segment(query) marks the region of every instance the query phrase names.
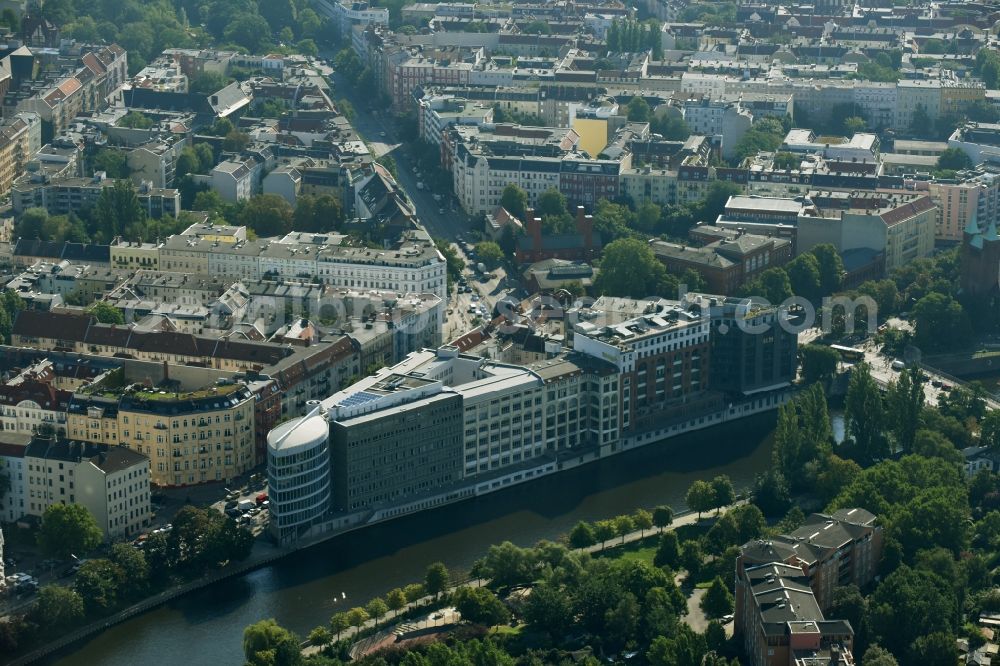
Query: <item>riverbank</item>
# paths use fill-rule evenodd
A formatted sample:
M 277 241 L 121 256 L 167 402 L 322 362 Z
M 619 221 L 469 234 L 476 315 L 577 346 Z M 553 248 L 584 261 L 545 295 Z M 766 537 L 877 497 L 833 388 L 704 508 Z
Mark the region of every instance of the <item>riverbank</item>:
M 688 510 L 675 514 L 670 525 L 662 529 L 655 528 L 637 529 L 622 535 L 618 535 L 606 542 L 580 548 L 570 548 L 569 552 L 587 553 L 593 555 L 599 555 L 653 538 L 658 538 L 663 532 L 674 531 L 686 526 L 713 523 L 721 516 L 736 507 L 747 503 L 746 499 L 740 499 L 733 504 L 721 507 L 715 512 L 701 514 Z M 392 627 L 398 624 L 399 617 L 417 609 L 434 610 L 433 602 L 438 598 L 432 595 L 427 595 L 408 603 L 389 617 L 388 613 L 378 618 L 371 618 L 360 626 L 350 627 L 341 632 L 337 640 L 348 640 L 371 629 L 375 629 L 382 625 L 382 631 L 391 633 Z M 446 591 L 450 594 L 462 587 L 476 587 L 488 584 L 490 580 L 482 579 L 467 579 L 449 587 Z M 328 645 L 311 645 L 303 649 L 303 655 L 316 654 Z
M 772 412 L 673 438 L 564 473 L 555 484 L 544 478 L 458 504 L 368 527 L 307 548 L 238 576 L 231 575 L 207 588 L 189 591 L 108 629 L 80 639 L 42 661 L 60 666 L 182 666 L 209 661 L 232 663 L 241 658 L 241 629 L 259 619 L 273 617 L 303 635 L 336 612 L 419 578 L 426 563 L 443 560 L 452 571 L 467 571 L 473 560 L 491 544 L 504 539 L 527 545 L 565 533 L 579 520 L 593 521 L 631 511 L 636 506 L 683 506 L 685 491 L 693 480 L 728 474 L 739 491 L 752 485 L 754 475 L 770 466 L 770 434 L 775 420 Z

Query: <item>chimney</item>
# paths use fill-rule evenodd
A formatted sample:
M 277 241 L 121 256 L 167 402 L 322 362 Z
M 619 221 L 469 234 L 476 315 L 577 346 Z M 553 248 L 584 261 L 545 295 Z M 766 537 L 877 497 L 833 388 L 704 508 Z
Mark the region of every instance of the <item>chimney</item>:
M 528 232 L 532 238 L 533 249 L 540 250 L 542 246 L 541 239 L 541 230 L 542 228 L 541 217 L 535 216 L 534 211 L 529 209 L 526 214 L 527 220 Z
M 593 246 L 593 219 L 591 215 L 585 214 L 583 206 L 577 206 L 576 222 L 577 232 L 583 237 L 584 249 L 591 250 Z
M 169 379 L 169 368 L 168 361 L 164 359 L 163 364 L 163 381 L 168 383 Z
M 839 666 L 840 662 L 840 649 L 839 645 L 833 645 L 830 649 L 830 666 Z

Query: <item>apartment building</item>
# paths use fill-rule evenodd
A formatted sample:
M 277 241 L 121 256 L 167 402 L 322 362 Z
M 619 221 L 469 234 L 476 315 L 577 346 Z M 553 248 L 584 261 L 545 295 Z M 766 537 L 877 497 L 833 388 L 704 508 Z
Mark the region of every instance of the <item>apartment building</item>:
M 14 523 L 27 513 L 26 493 L 27 479 L 27 471 L 24 460 L 25 452 L 34 435 L 26 433 L 6 431 L 0 432 L 0 474 L 6 475 L 10 482 L 6 491 L 0 499 L 0 523 Z
M 982 164 L 978 169 L 970 172 L 961 172 L 953 179 L 930 181 L 928 193 L 939 208 L 935 237 L 936 241 L 954 243 L 961 241 L 963 232 L 972 222 L 986 226 L 1000 221 L 1000 175 Z
M 226 371 L 260 370 L 294 354 L 294 350 L 281 345 L 237 339 L 223 339 L 166 331 L 150 331 L 97 323 L 88 315 L 82 315 L 26 310 L 19 312 L 13 326 L 12 345 L 50 351 L 71 351 L 82 354 L 91 353 L 112 356 L 119 354 L 142 360 L 183 364 L 194 364 Z
M 148 526 L 151 516 L 149 459 L 137 452 L 121 447 L 109 447 L 84 442 L 35 437 L 25 449 L 24 463 L 26 468 L 27 514 L 40 518 L 49 506 L 57 503 L 82 505 L 92 514 L 107 540 L 132 537 Z
M 846 620 L 828 619 L 823 615 L 831 606 L 835 588 L 845 585 L 865 586 L 874 580 L 882 549 L 882 528 L 876 524 L 876 517 L 863 509 L 841 509 L 832 515 L 813 514 L 793 533 L 768 540 L 756 540 L 742 546 L 736 565 L 735 633 L 742 637 L 744 648 L 754 666 L 796 666 L 808 657 L 825 657 L 828 663 L 852 664 L 853 629 Z
M 622 150 L 615 159 L 595 159 L 580 152 L 580 135 L 573 129 L 530 127 L 500 124 L 495 126 L 452 126 L 444 134 L 444 163 L 452 171 L 454 192 L 466 212 L 486 214 L 496 209 L 505 186 L 515 184 L 527 192 L 530 206 L 536 204 L 538 196 L 549 189 L 558 189 L 572 204 L 595 205 L 600 198 L 612 198 L 618 195 L 621 172 L 631 168 L 632 154 L 630 150 Z
M 69 177 L 65 178 L 52 178 L 42 175 L 27 173 L 15 179 L 11 192 L 14 213 L 22 213 L 29 208 L 38 207 L 44 208 L 52 215 L 64 215 L 92 208 L 96 205 L 102 191 L 106 188 L 114 186 L 115 181 L 102 172 L 90 178 Z M 150 182 L 143 182 L 137 189 L 137 196 L 140 204 L 149 217 L 157 219 L 166 216 L 176 217 L 181 211 L 179 190 L 153 187 Z
M 346 0 L 317 0 L 315 5 L 321 14 L 333 20 L 341 36 L 350 35 L 355 26 L 363 27 L 372 24 L 389 25 L 389 12 L 387 8 L 371 6 L 368 2 L 350 2 Z
M 915 194 L 882 194 L 871 192 L 827 192 L 813 191 L 807 196 L 811 205 L 804 206 L 796 221 L 796 253 L 802 253 L 819 244 L 830 243 L 842 253 L 852 250 L 869 250 L 884 254 L 884 270 L 887 274 L 917 258 L 929 256 L 933 252 L 938 218 L 938 208 L 930 196 Z
M 67 421 L 66 412 L 72 394 L 69 390 L 55 388 L 48 377 L 37 375 L 29 369 L 0 385 L 0 428 L 5 432 L 14 432 L 24 434 L 43 434 L 65 436 L 67 431 Z
M 81 112 L 98 110 L 106 104 L 107 96 L 128 80 L 126 51 L 116 44 L 88 49 L 73 64 L 62 70 L 63 74 L 40 86 L 35 82 L 31 82 L 22 90 L 8 96 L 5 105 L 16 104 L 17 112 L 29 112 L 37 114 L 44 124 L 46 136 L 51 137 L 60 134 Z
M 832 604 L 834 591 L 838 586 L 855 585 L 863 588 L 874 580 L 882 553 L 883 531 L 875 516 L 862 508 L 840 509 L 831 515 L 811 514 L 802 526 L 789 534 L 766 540 L 753 541 L 743 545 L 737 563 L 738 580 L 740 572 L 752 566 L 777 562 L 796 566 L 805 577 L 819 607 L 825 610 Z
M 255 467 L 254 428 L 255 399 L 250 390 L 242 384 L 224 384 L 209 388 L 171 393 L 163 390 L 134 390 L 123 394 L 118 405 L 118 427 L 121 444 L 144 454 L 149 458 L 151 483 L 165 487 L 192 485 L 213 481 L 228 482 Z
M 160 249 L 160 266 L 164 271 L 225 276 L 243 280 L 278 279 L 316 278 L 324 285 L 356 289 L 395 290 L 404 293 L 432 293 L 442 298 L 446 297 L 447 287 L 446 265 L 443 257 L 425 232 L 417 230 L 404 232 L 393 249 L 382 250 L 344 245 L 345 236 L 329 234 L 292 234 L 282 239 L 269 239 L 254 241 L 230 241 L 180 234 L 167 238 Z
M 798 567 L 776 562 L 749 568 L 737 578 L 736 619 L 741 622 L 736 631 L 743 636 L 743 647 L 751 666 L 810 666 L 814 664 L 836 664 L 840 666 L 852 666 L 857 663 L 853 656 L 854 629 L 847 620 L 826 620 L 806 579 Z
M 159 266 L 160 247 L 163 243 L 157 242 L 126 241 L 119 237 L 114 239 L 110 245 L 110 259 L 112 267 L 130 271 L 157 270 Z
M 30 158 L 41 149 L 41 119 L 36 113 L 22 112 L 7 120 L 0 127 L 0 196 L 6 196 L 10 191 L 15 179 L 23 173 Z

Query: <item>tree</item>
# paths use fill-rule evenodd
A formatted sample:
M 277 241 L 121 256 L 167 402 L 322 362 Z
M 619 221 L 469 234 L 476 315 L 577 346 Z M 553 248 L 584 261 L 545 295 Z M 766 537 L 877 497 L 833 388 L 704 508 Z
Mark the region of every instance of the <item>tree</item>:
M 680 548 L 678 538 L 675 532 L 669 530 L 661 535 L 653 561 L 654 565 L 660 567 L 669 567 L 676 570 L 680 562 Z
M 864 132 L 867 127 L 867 122 L 863 117 L 854 115 L 856 116 L 851 116 L 844 119 L 842 125 L 844 133 L 850 136 L 860 132 Z
M 883 425 L 885 421 L 884 408 L 880 391 L 870 372 L 870 367 L 865 363 L 859 363 L 853 368 L 845 401 L 845 429 L 852 442 L 859 460 L 864 464 L 870 464 L 889 455 L 889 447 L 883 432 Z
M 437 597 L 449 587 L 450 575 L 446 566 L 440 562 L 435 562 L 428 567 L 425 574 L 425 580 L 424 584 L 427 593 Z
M 99 322 L 106 324 L 117 324 L 121 325 L 125 323 L 124 313 L 118 308 L 105 301 L 95 301 L 86 311 Z
M 293 210 L 290 204 L 281 196 L 274 194 L 264 194 L 251 197 L 245 204 L 240 214 L 240 223 L 251 229 L 260 237 L 269 237 L 282 235 L 288 233 L 292 227 Z
M 377 628 L 379 619 L 388 612 L 388 605 L 380 598 L 376 597 L 368 602 L 369 603 L 364 607 L 366 612 L 374 621 Z
M 594 529 L 596 539 L 600 542 L 603 549 L 607 540 L 613 538 L 616 534 L 615 524 L 609 520 L 603 520 L 596 523 L 595 522 Z
M 145 213 L 139 202 L 135 188 L 132 182 L 128 180 L 116 180 L 113 186 L 103 188 L 95 204 L 94 217 L 99 230 L 95 237 L 109 242 L 115 236 L 125 234 L 128 229 L 145 220 Z
M 484 562 L 484 570 L 490 578 L 494 586 L 504 588 L 530 582 L 534 565 L 534 558 L 531 550 L 520 548 L 507 540 L 500 544 L 491 546 L 488 550 Z
M 341 228 L 345 218 L 345 214 L 340 200 L 333 196 L 324 194 L 317 197 L 309 195 L 304 195 L 297 197 L 293 216 L 292 229 L 296 231 L 319 232 L 327 232 Z
M 701 513 L 715 508 L 716 492 L 712 484 L 703 480 L 696 480 L 691 485 L 688 490 L 686 497 L 686 503 L 690 509 L 696 511 L 700 520 Z
M 490 627 L 508 622 L 510 615 L 503 603 L 493 592 L 486 588 L 464 586 L 457 589 L 454 595 L 453 602 L 463 619 L 474 624 L 478 624 Z
M 258 53 L 270 45 L 270 39 L 272 32 L 266 20 L 257 14 L 242 14 L 235 17 L 229 24 L 225 30 L 225 36 L 226 40 L 244 47 L 252 53 Z
M 487 268 L 491 270 L 499 266 L 503 261 L 505 257 L 504 252 L 496 242 L 491 241 L 479 242 L 475 247 L 475 251 L 478 259 L 484 263 Z
M 360 629 L 370 618 L 366 610 L 360 607 L 355 607 L 346 612 L 346 618 L 350 626 Z
M 791 288 L 795 294 L 815 303 L 822 297 L 821 280 L 819 263 L 815 255 L 808 252 L 800 255 L 783 267 L 789 279 Z
M 719 475 L 712 480 L 711 484 L 713 495 L 713 506 L 716 510 L 717 516 L 721 507 L 731 505 L 735 500 L 735 492 L 730 478 L 726 475 Z
M 596 287 L 601 294 L 642 298 L 656 294 L 665 274 L 664 266 L 656 259 L 647 243 L 633 238 L 623 238 L 614 241 L 605 247 L 601 261 L 599 274 L 596 280 Z
M 118 543 L 113 545 L 111 549 L 110 560 L 122 570 L 124 586 L 122 591 L 124 595 L 136 599 L 142 598 L 147 593 L 150 575 L 150 568 L 143 551 L 135 548 L 131 545 L 126 543 Z
M 877 645 L 873 645 L 865 652 L 862 661 L 862 666 L 899 666 L 897 661 L 892 653 Z
M 632 520 L 634 527 L 640 530 L 640 537 L 644 536 L 645 530 L 651 529 L 653 525 L 652 514 L 647 510 L 640 508 L 635 511 L 632 517 Z
M 616 534 L 621 537 L 622 543 L 624 543 L 625 538 L 634 528 L 634 524 L 632 518 L 627 515 L 616 516 L 613 522 Z
M 307 638 L 312 645 L 317 646 L 324 646 L 330 643 L 332 639 L 332 635 L 329 629 L 323 626 L 317 626 L 310 631 Z
M 831 380 L 836 374 L 839 361 L 839 356 L 836 351 L 825 345 L 809 344 L 799 347 L 803 378 L 806 383 Z
M 608 609 L 605 614 L 605 619 L 603 637 L 610 640 L 614 645 L 622 646 L 632 640 L 636 633 L 639 625 L 641 609 L 634 594 L 626 592 L 614 607 Z
M 972 161 L 968 155 L 962 150 L 958 148 L 946 148 L 939 156 L 937 162 L 937 168 L 943 170 L 958 170 L 971 169 L 973 165 Z
M 68 630 L 84 619 L 84 602 L 80 595 L 73 589 L 58 585 L 46 585 L 40 589 L 34 614 L 38 618 L 38 623 L 53 633 Z
M 108 178 L 117 179 L 121 179 L 128 178 L 129 174 L 125 153 L 120 150 L 112 148 L 105 148 L 98 151 L 94 156 L 91 163 L 92 167 L 94 173 L 100 172 L 104 172 Z
M 228 85 L 232 80 L 219 72 L 201 72 L 192 77 L 189 82 L 189 91 L 193 93 L 207 95 L 214 93 Z
M 545 632 L 553 639 L 561 638 L 566 632 L 572 622 L 572 618 L 574 613 L 571 599 L 567 593 L 560 587 L 546 581 L 534 586 L 525 604 L 523 612 L 525 620 L 533 627 Z
M 968 344 L 972 336 L 971 323 L 961 304 L 949 295 L 933 292 L 918 300 L 912 311 L 916 344 L 926 351 L 947 350 L 964 347 Z
M 572 547 L 577 549 L 586 548 L 595 544 L 596 540 L 593 527 L 590 524 L 583 521 L 579 521 L 570 532 L 569 537 L 569 542 Z
M 139 111 L 131 110 L 118 122 L 118 126 L 123 127 L 137 129 L 148 129 L 153 127 L 155 121 Z
M 680 624 L 675 632 L 671 637 L 659 636 L 652 643 L 647 654 L 647 659 L 652 666 L 702 666 L 702 662 L 706 649 L 705 639 L 685 624 Z
M 714 651 L 720 651 L 724 649 L 727 639 L 725 629 L 721 623 L 717 620 L 713 620 L 708 623 L 704 633 L 707 649 Z
M 386 603 L 389 609 L 395 614 L 396 614 L 406 606 L 407 600 L 405 593 L 401 588 L 395 588 L 386 593 Z
M 980 425 L 980 443 L 983 445 L 995 450 L 1000 447 L 1000 410 L 990 410 L 985 415 Z
M 652 517 L 654 525 L 662 532 L 664 528 L 672 524 L 673 520 L 673 512 L 670 506 L 662 505 L 654 508 Z
M 243 132 L 234 129 L 226 134 L 223 141 L 223 150 L 236 153 L 242 152 L 246 148 L 250 141 L 249 135 Z
M 886 397 L 887 414 L 891 420 L 892 431 L 897 447 L 906 452 L 912 449 L 916 432 L 920 422 L 925 400 L 924 379 L 919 368 L 913 367 L 902 371 L 896 380 L 892 381 L 889 386 Z
M 756 475 L 752 497 L 753 503 L 760 508 L 763 513 L 768 516 L 781 516 L 787 511 L 790 500 L 790 493 L 786 479 L 780 470 L 773 468 Z
M 427 592 L 424 585 L 419 583 L 413 583 L 405 586 L 403 590 L 409 603 L 416 603 L 427 594 Z
M 701 601 L 700 606 L 706 616 L 712 619 L 717 619 L 733 612 L 734 599 L 732 595 L 721 577 L 716 576 Z
M 817 258 L 820 274 L 820 290 L 823 295 L 833 294 L 840 289 L 845 271 L 842 259 L 834 245 L 827 243 L 814 246 L 809 252 Z
M 557 189 L 553 187 L 548 189 L 540 194 L 537 199 L 536 212 L 542 216 L 561 216 L 567 214 L 567 201 L 564 195 Z
M 696 576 L 702 565 L 704 560 L 704 556 L 699 542 L 694 540 L 690 540 L 682 543 L 681 547 L 680 564 L 692 576 Z
M 65 559 L 73 555 L 82 557 L 98 546 L 103 540 L 103 534 L 92 514 L 80 504 L 53 504 L 48 507 L 43 514 L 38 536 L 39 545 L 48 555 L 61 559 Z
M 650 120 L 651 112 L 650 106 L 644 98 L 639 96 L 634 96 L 627 105 L 627 120 L 634 122 L 647 122 Z
M 184 148 L 178 156 L 175 167 L 175 179 L 181 179 L 189 173 L 199 173 L 201 168 L 200 160 L 194 149 L 189 146 Z
M 338 612 L 331 617 L 330 622 L 331 629 L 336 635 L 336 639 L 339 641 L 343 631 L 352 626 L 349 618 L 346 612 Z
M 504 189 L 501 195 L 500 205 L 512 215 L 520 220 L 525 221 L 526 214 L 528 203 L 528 197 L 526 192 L 518 186 L 514 184 L 508 184 Z
M 895 655 L 908 655 L 916 638 L 938 631 L 952 631 L 956 609 L 954 597 L 949 583 L 929 571 L 910 568 L 906 565 L 902 565 L 883 580 L 872 595 L 869 603 L 872 632 L 877 641 Z M 918 654 L 912 663 L 921 663 Z
M 89 613 L 104 613 L 114 608 L 117 603 L 121 585 L 124 581 L 124 571 L 108 559 L 93 559 L 85 562 L 79 567 L 74 580 L 74 588 L 83 600 L 85 607 Z
M 299 638 L 293 633 L 282 627 L 273 619 L 259 621 L 245 628 L 243 638 L 243 648 L 247 664 L 251 666 L 292 666 L 301 663 L 301 651 Z

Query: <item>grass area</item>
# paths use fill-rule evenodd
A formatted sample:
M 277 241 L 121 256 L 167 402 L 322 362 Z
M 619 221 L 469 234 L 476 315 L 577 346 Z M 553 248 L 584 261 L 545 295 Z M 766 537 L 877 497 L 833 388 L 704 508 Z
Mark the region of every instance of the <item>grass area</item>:
M 526 628 L 526 624 L 519 624 L 513 627 L 509 625 L 500 625 L 495 627 L 490 630 L 490 633 L 494 635 L 514 637 L 518 637 L 523 633 Z
M 605 551 L 603 556 L 616 559 L 641 561 L 652 565 L 657 548 L 655 545 L 644 546 L 639 542 L 627 544 L 625 547 L 619 547 Z
M 695 589 L 706 589 L 710 588 L 712 584 L 712 580 L 704 580 L 706 581 L 701 581 L 695 584 Z

